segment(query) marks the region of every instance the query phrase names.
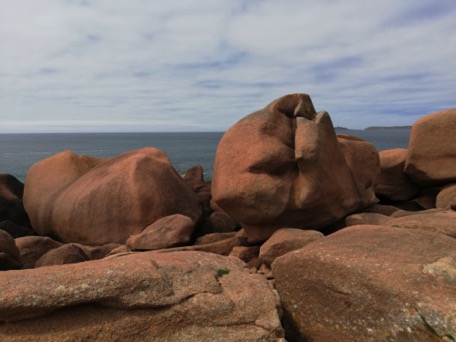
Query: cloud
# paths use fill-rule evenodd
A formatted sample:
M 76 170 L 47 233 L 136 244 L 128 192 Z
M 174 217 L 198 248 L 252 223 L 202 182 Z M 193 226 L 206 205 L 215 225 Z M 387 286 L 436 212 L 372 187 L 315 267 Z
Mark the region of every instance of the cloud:
M 0 131 L 116 131 L 225 130 L 242 117 L 287 93 L 305 92 L 310 94 L 317 109 L 329 111 L 336 125 L 361 128 L 371 125 L 405 125 L 430 112 L 456 106 L 456 63 L 454 58 L 456 42 L 456 3 L 452 0 L 395 1 L 391 0 L 369 3 L 359 0 L 285 1 L 202 1 L 190 0 L 178 2 L 101 0 L 91 1 L 36 0 L 31 2 L 17 1 L 4 5 L 0 13 L 0 48 L 2 52 L 0 67 Z

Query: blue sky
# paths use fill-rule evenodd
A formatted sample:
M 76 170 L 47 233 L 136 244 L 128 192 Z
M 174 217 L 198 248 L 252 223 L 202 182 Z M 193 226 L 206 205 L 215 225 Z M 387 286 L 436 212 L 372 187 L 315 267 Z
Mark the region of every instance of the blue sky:
M 335 126 L 362 128 L 373 125 L 408 125 L 427 113 L 456 106 L 456 0 L 388 0 L 376 1 L 354 0 L 280 0 L 248 1 L 234 0 L 130 1 L 110 0 L 5 0 L 0 3 L 0 132 L 198 131 L 223 131 L 248 114 L 263 107 L 276 98 L 289 93 L 302 92 L 311 95 L 316 109 L 329 111 Z

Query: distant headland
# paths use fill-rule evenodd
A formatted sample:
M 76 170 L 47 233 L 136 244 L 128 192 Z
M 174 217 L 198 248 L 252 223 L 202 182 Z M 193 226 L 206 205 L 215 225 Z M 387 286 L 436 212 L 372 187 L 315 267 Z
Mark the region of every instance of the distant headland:
M 362 130 L 405 130 L 410 130 L 411 128 L 411 126 L 370 126 Z M 335 130 L 341 131 L 346 130 L 361 130 L 359 129 L 355 129 L 337 126 L 336 128 L 335 126 Z

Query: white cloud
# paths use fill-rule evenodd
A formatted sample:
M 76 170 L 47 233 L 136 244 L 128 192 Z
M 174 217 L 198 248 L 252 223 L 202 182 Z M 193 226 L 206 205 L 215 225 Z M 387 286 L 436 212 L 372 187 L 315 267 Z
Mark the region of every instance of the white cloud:
M 451 0 L 396 1 L 392 0 L 370 3 L 359 0 L 287 1 L 135 1 L 103 0 L 97 1 L 19 0 L 10 2 L 0 10 L 0 109 L 0 132 L 24 130 L 95 130 L 224 130 L 242 117 L 287 93 L 306 92 L 312 96 L 317 110 L 328 110 L 337 125 L 360 128 L 372 125 L 409 125 L 420 116 L 432 111 L 456 106 L 455 20 L 456 4 Z

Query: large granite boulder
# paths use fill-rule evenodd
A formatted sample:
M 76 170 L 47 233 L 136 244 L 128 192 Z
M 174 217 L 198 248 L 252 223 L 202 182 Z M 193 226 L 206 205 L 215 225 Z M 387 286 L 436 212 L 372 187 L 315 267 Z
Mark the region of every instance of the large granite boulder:
M 277 296 L 262 276 L 249 273 L 244 263 L 237 258 L 225 257 L 207 253 L 193 252 L 163 253 L 145 252 L 112 257 L 78 264 L 45 267 L 40 269 L 7 272 L 0 277 L 0 340 L 5 342 L 30 340 L 49 341 L 253 341 L 277 341 L 283 336 L 278 309 Z
M 353 174 L 344 157 L 339 144 L 330 118 L 327 112 L 316 112 L 309 96 L 304 94 L 294 94 L 285 96 L 273 102 L 263 109 L 249 115 L 230 128 L 224 135 L 219 144 L 215 161 L 212 188 L 213 201 L 236 221 L 242 224 L 251 241 L 264 241 L 276 230 L 282 227 L 295 227 L 305 229 L 319 229 L 334 222 L 348 214 L 360 209 L 366 205 L 365 199 L 370 197 L 363 194 L 361 199 Z
M 132 151 L 110 159 L 103 159 L 77 155 L 70 151 L 65 151 L 45 159 L 33 165 L 29 171 L 25 181 L 24 204 L 29 215 L 34 229 L 38 234 L 56 237 L 65 243 L 76 242 L 86 245 L 103 245 L 109 243 L 117 243 L 124 244 L 130 235 L 140 233 L 143 229 L 164 216 L 180 213 L 189 217 L 196 222 L 200 214 L 200 209 L 195 192 L 183 181 L 163 152 L 153 148 L 145 148 L 140 150 Z
M 456 239 L 437 233 L 426 231 L 365 225 L 349 227 L 276 259 L 272 266 L 277 288 L 282 301 L 284 313 L 284 325 L 289 341 L 313 341 L 317 342 L 336 341 L 441 341 L 440 337 L 447 335 L 456 337 L 456 308 L 454 299 L 456 295 Z
M 417 185 L 413 183 L 404 171 L 405 163 L 407 156 L 407 149 L 396 148 L 394 149 L 386 150 L 379 152 L 380 158 L 380 172 L 376 180 L 375 191 L 379 197 L 394 201 L 404 201 L 409 200 L 419 193 L 420 188 Z
M 455 137 L 456 127 L 456 108 L 452 108 L 424 116 L 415 122 L 411 130 L 409 146 L 405 167 L 405 171 L 412 181 L 419 185 L 426 186 L 442 185 L 456 181 L 456 141 Z

